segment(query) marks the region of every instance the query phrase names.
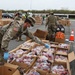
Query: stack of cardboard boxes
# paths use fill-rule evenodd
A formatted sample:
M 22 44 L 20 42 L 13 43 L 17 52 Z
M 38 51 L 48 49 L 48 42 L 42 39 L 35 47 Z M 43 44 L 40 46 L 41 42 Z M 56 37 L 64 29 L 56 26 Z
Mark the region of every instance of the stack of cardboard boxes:
M 71 24 L 69 19 L 62 19 L 58 20 L 59 24 L 61 24 L 65 26 L 70 26 Z
M 0 26 L 3 26 L 8 24 L 13 20 L 11 19 L 0 19 Z
M 42 17 L 40 16 L 35 16 L 36 23 L 34 24 L 39 25 L 43 24 L 42 23 Z
M 0 10 L 0 19 L 2 19 L 2 10 Z
M 2 10 L 0 10 L 0 26 L 6 25 L 10 23 L 12 20 L 13 19 L 2 19 Z
M 69 44 L 61 43 L 54 42 L 50 42 L 47 40 L 41 40 L 45 43 L 46 43 L 50 44 L 51 48 L 52 49 L 47 49 L 43 46 L 32 41 L 33 40 L 29 40 L 27 41 L 26 42 L 15 49 L 9 52 L 11 53 L 15 52 L 21 49 L 24 51 L 29 51 L 27 53 L 23 53 L 20 57 L 15 57 L 18 59 L 23 56 L 28 55 L 26 56 L 28 57 L 23 57 L 25 58 L 24 59 L 26 62 L 26 58 L 27 58 L 27 60 L 29 60 L 28 62 L 22 63 L 22 59 L 20 62 L 15 61 L 16 59 L 13 61 L 12 60 L 12 64 L 17 65 L 21 67 L 26 70 L 26 72 L 25 70 L 26 75 L 30 72 L 32 72 L 32 73 L 34 72 L 32 71 L 37 72 L 41 75 L 59 75 L 55 70 L 53 73 L 52 68 L 55 66 L 59 66 L 57 65 L 61 66 L 62 65 L 66 70 L 69 74 L 67 75 L 71 75 L 71 72 L 69 62 L 71 62 L 73 58 L 70 57 L 74 57 L 74 52 L 68 54 L 69 48 L 70 50 L 70 45 Z M 33 57 L 32 62 L 30 66 L 27 66 L 26 63 L 28 63 L 30 60 L 29 59 L 31 56 Z M 47 62 L 48 62 L 49 69 L 43 66 L 46 66 Z M 7 72 L 10 73 L 7 75 L 13 75 L 12 71 L 11 73 Z M 44 62 L 45 58 L 47 60 L 48 57 L 48 61 L 45 61 L 45 65 Z M 42 63 L 41 66 L 37 65 L 41 62 Z M 9 71 L 12 69 L 9 69 L 11 68 L 7 69 Z M 42 58 L 42 60 L 38 59 L 41 58 Z M 13 71 L 15 72 L 18 70 Z M 28 43 L 32 43 L 30 44 Z M 6 66 L 5 64 L 4 66 Z M 17 75 L 19 75 L 18 73 Z M 64 75 L 66 75 L 65 73 Z M 33 46 L 32 44 L 33 43 Z M 29 48 L 26 48 L 27 47 Z M 42 68 L 44 69 L 41 69 Z M 54 73 L 55 72 L 57 73 Z M 28 56 L 29 55 L 29 57 Z
M 68 53 L 68 52 L 70 49 L 70 44 L 61 43 L 55 42 L 50 42 L 47 40 L 41 40 L 45 43 L 46 43 L 50 44 L 51 48 L 50 49 L 46 48 L 42 45 L 36 43 L 31 40 L 29 40 L 19 46 L 15 49 L 9 52 L 9 53 L 14 55 L 12 57 L 14 56 L 16 52 L 17 52 L 16 56 L 13 58 L 17 58 L 14 60 L 10 60 L 13 62 L 9 62 L 4 65 L 5 66 L 0 67 L 0 75 L 20 75 L 20 74 L 17 68 L 18 68 L 19 65 L 22 69 L 26 70 L 25 71 L 25 75 L 29 74 L 30 73 L 37 73 L 37 74 L 39 73 L 41 75 L 59 75 L 58 73 L 64 72 L 63 73 L 62 75 L 72 75 L 71 74 L 70 64 L 69 63 L 73 61 L 75 57 L 74 54 L 74 52 Z M 56 70 L 60 67 L 62 68 L 60 68 L 61 70 L 64 66 L 64 68 L 66 71 L 61 71 L 59 70 L 60 71 Z M 26 56 L 22 58 L 24 59 L 24 61 L 19 58 L 23 57 L 21 56 Z M 24 52 L 21 54 L 21 53 L 23 50 Z M 29 66 L 29 63 L 31 61 L 32 61 L 30 64 Z M 53 67 L 55 67 L 54 70 L 53 71 Z M 59 67 L 57 68 L 56 68 L 57 65 Z M 18 51 L 22 50 L 21 51 L 21 52 Z M 17 55 L 18 53 L 18 57 Z M 30 61 L 30 57 L 31 59 Z M 27 58 L 27 62 L 26 60 Z M 31 57 L 32 56 L 32 59 Z M 20 59 L 20 62 L 19 60 Z

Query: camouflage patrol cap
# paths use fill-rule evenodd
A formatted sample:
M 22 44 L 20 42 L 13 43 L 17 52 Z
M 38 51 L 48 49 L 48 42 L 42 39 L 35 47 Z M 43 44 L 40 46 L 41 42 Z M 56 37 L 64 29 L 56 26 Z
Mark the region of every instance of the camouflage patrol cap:
M 18 12 L 17 13 L 16 11 L 15 16 L 19 16 L 22 17 L 22 13 Z
M 25 21 L 26 22 L 28 22 L 32 25 L 30 26 L 34 26 L 35 22 L 35 19 L 32 17 L 28 17 Z

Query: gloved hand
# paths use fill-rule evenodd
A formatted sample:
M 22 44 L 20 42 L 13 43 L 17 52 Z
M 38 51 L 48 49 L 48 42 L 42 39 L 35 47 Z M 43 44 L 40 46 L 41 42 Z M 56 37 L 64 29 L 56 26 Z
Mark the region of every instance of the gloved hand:
M 4 60 L 7 60 L 9 56 L 9 53 L 8 52 L 4 52 L 4 57 L 3 55 Z
M 46 43 L 45 46 L 46 48 L 50 48 L 50 45 Z

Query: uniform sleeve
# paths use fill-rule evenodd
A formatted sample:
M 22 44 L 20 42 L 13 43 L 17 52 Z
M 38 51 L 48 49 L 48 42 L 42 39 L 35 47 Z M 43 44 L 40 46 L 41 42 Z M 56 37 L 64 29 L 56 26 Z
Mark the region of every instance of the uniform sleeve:
M 44 45 L 44 44 L 39 38 L 35 36 L 30 32 L 28 30 L 28 28 L 24 34 L 37 43 Z
M 49 19 L 48 21 L 49 18 L 47 16 L 46 21 L 46 25 L 45 26 L 49 25 L 48 24 Z
M 55 23 L 57 26 L 58 22 L 57 17 L 55 15 Z
M 2 39 L 1 46 L 1 48 L 5 49 L 6 50 L 7 50 L 9 42 L 15 35 L 16 37 L 16 35 L 19 30 L 19 24 L 17 22 L 14 26 L 12 23 L 12 26 L 8 29 L 7 30 L 4 35 Z

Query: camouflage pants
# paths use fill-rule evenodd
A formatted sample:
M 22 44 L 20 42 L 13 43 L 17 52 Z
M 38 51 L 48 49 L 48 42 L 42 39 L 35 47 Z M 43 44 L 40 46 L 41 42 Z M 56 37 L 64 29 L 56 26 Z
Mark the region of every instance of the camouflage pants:
M 53 41 L 54 43 L 55 39 L 55 35 L 56 27 L 55 25 L 50 25 L 50 27 L 48 27 L 48 35 L 49 41 Z
M 1 49 L 1 43 L 0 46 L 0 62 L 4 61 L 3 60 L 3 51 Z
M 49 29 L 48 32 L 48 37 L 49 41 L 55 41 L 54 32 L 53 33 L 51 29 Z
M 0 62 L 3 61 L 3 53 L 4 53 L 1 48 L 1 44 L 2 38 L 3 37 L 1 33 L 0 35 Z
M 3 35 L 0 33 L 0 51 L 1 49 L 1 44 Z

